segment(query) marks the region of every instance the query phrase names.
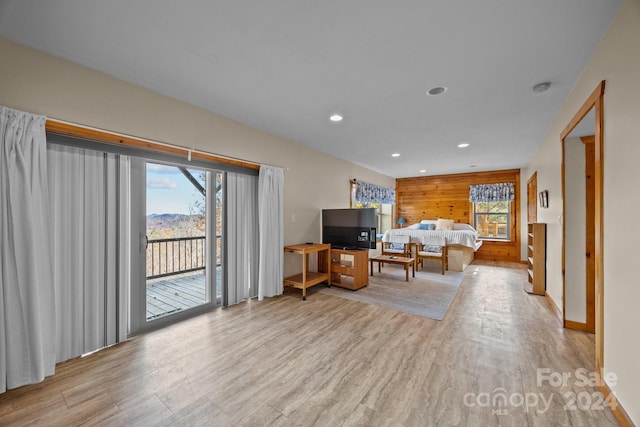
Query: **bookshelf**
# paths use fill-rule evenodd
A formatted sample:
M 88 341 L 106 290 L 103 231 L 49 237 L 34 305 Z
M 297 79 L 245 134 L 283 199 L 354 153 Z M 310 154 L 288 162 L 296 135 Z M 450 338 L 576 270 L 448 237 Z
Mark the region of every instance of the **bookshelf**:
M 546 287 L 546 224 L 542 223 L 528 223 L 527 242 L 527 260 L 528 268 L 527 281 L 524 286 L 525 291 L 531 294 L 541 295 L 545 295 Z

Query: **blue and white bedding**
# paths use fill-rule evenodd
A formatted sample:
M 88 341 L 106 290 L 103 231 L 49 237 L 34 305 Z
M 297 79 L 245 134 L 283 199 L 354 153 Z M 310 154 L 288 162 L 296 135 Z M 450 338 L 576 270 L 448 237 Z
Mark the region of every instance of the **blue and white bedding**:
M 452 230 L 435 230 L 421 229 L 419 224 L 427 224 L 434 223 L 437 221 L 423 220 L 421 223 L 413 224 L 407 227 L 398 229 L 391 229 L 384 233 L 382 241 L 389 241 L 392 236 L 405 235 L 409 235 L 412 243 L 422 243 L 422 237 L 446 237 L 448 245 L 457 245 L 472 248 L 475 252 L 481 247 L 482 241 L 478 239 L 477 231 L 473 227 L 468 224 L 455 223 Z

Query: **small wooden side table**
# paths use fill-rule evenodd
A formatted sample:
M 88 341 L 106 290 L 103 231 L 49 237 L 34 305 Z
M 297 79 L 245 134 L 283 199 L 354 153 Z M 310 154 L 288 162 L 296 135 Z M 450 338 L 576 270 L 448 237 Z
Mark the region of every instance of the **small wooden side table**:
M 302 255 L 302 273 L 285 278 L 283 282 L 285 286 L 290 286 L 298 289 L 302 289 L 303 300 L 306 300 L 306 289 L 319 283 L 326 282 L 331 286 L 331 267 L 330 256 L 331 244 L 315 244 L 301 244 L 285 246 L 283 252 L 298 254 Z M 308 271 L 309 259 L 309 254 L 318 253 L 326 251 L 324 258 L 326 265 L 322 272 L 314 272 Z

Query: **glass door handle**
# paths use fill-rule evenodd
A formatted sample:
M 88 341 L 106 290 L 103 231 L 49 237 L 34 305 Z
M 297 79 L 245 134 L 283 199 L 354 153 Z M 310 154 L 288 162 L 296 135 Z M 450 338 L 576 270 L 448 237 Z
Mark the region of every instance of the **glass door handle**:
M 139 244 L 140 253 L 141 253 L 145 252 L 147 248 L 148 244 L 148 238 L 145 234 L 141 233 L 140 234 L 140 241 L 139 239 L 140 245 Z

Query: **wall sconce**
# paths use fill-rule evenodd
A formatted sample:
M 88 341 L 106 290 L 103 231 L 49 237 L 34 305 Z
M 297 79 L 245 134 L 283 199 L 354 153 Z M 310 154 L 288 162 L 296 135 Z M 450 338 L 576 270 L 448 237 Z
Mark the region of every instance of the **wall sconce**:
M 548 190 L 544 190 L 539 193 L 539 203 L 541 208 L 548 208 Z
M 398 223 L 402 229 L 404 222 L 405 224 L 405 219 L 403 217 L 399 217 L 401 218 L 398 218 Z

